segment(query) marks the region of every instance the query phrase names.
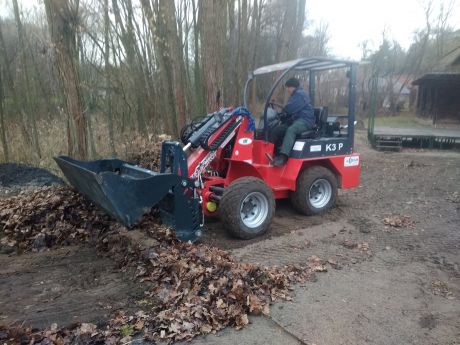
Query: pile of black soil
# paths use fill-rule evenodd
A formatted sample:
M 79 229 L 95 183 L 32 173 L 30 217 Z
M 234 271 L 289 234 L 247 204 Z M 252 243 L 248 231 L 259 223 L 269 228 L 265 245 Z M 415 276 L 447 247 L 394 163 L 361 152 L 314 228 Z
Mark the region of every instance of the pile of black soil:
M 33 167 L 21 164 L 11 163 L 6 163 L 4 164 L 0 164 L 0 189 L 12 191 L 29 187 L 41 187 L 64 183 L 62 179 L 51 173 L 45 169 Z

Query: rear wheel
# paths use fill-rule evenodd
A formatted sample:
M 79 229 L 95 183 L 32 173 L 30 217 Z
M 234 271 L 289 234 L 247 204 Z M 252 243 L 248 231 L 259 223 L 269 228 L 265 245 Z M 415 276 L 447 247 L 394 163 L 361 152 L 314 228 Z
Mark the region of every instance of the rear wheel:
M 272 191 L 262 180 L 254 177 L 244 177 L 236 180 L 226 188 L 219 205 L 219 214 L 225 228 L 233 235 L 242 239 L 251 239 L 264 233 L 268 230 L 275 211 L 275 202 Z
M 296 187 L 296 191 L 291 194 L 291 200 L 294 207 L 300 212 L 306 215 L 313 215 L 320 214 L 328 210 L 334 206 L 337 196 L 338 189 L 336 176 L 327 168 L 320 166 L 314 166 L 302 171 L 297 180 Z

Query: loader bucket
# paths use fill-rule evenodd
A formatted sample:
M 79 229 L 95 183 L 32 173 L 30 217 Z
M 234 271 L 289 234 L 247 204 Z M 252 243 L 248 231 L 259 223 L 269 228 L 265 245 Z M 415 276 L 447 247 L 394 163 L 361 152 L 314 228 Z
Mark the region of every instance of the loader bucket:
M 134 226 L 144 214 L 150 211 L 153 206 L 160 204 L 163 221 L 175 228 L 177 237 L 182 240 L 195 240 L 201 233 L 201 208 L 198 200 L 193 199 L 193 194 L 186 193 L 183 180 L 179 175 L 172 173 L 158 173 L 132 165 L 117 159 L 107 159 L 92 161 L 80 161 L 64 156 L 58 156 L 55 160 L 71 185 L 102 209 L 128 227 Z

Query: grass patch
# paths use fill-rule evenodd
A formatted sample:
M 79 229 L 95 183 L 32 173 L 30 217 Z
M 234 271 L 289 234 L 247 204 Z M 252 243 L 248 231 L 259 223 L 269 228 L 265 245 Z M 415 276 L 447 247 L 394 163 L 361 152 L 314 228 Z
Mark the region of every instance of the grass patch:
M 124 325 L 120 328 L 120 332 L 123 337 L 130 336 L 133 334 L 134 330 L 133 326 L 131 325 Z
M 433 126 L 431 120 L 427 120 L 419 118 L 412 114 L 403 114 L 395 116 L 376 116 L 375 121 L 375 127 L 388 127 L 409 128 L 432 128 Z

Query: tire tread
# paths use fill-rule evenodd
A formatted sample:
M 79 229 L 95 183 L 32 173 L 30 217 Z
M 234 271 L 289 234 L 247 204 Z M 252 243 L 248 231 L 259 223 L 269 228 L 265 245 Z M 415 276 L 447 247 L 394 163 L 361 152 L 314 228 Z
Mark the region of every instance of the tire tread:
M 221 201 L 219 205 L 219 213 L 224 226 L 229 233 L 236 237 L 243 239 L 250 239 L 263 234 L 268 230 L 275 211 L 275 203 L 272 191 L 261 179 L 254 177 L 242 177 L 232 182 L 225 190 Z M 260 232 L 250 233 L 241 228 L 241 219 L 239 215 L 239 210 L 241 200 L 248 191 L 248 187 L 253 191 L 258 191 L 268 195 L 268 211 L 267 220 L 261 225 L 263 228 Z
M 323 166 L 316 165 L 308 168 L 302 171 L 297 178 L 296 187 L 296 191 L 290 194 L 291 203 L 296 210 L 301 213 L 307 215 L 316 215 L 324 213 L 334 205 L 337 197 L 337 179 L 335 174 L 329 169 Z M 320 178 L 326 178 L 331 183 L 332 191 L 331 199 L 327 205 L 319 210 L 312 207 L 307 200 L 307 196 L 305 192 L 314 181 Z

